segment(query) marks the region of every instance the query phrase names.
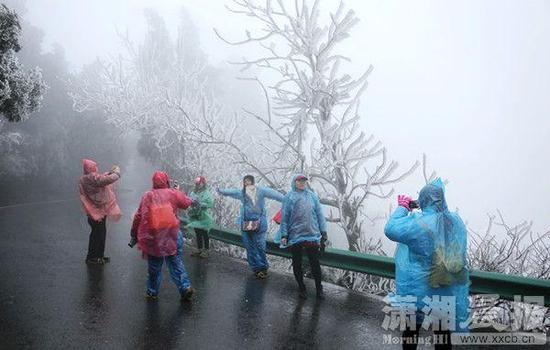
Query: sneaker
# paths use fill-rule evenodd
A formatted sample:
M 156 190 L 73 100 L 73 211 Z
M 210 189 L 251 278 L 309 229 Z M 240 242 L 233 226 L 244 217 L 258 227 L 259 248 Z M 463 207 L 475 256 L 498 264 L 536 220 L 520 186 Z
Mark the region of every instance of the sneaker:
M 264 271 L 260 271 L 256 273 L 257 278 L 262 279 L 266 279 L 267 277 L 267 273 Z
M 103 258 L 89 258 L 91 259 L 86 259 L 86 264 L 95 265 L 101 265 L 105 264 L 105 260 L 104 262 Z
M 192 296 L 194 292 L 194 290 L 192 287 L 188 287 L 188 288 L 184 290 L 184 291 L 181 295 L 181 299 L 179 299 L 183 302 L 187 302 L 190 301 Z
M 109 263 L 110 261 L 110 257 L 106 256 L 103 256 L 102 258 L 104 262 L 105 263 Z
M 191 254 L 192 257 L 200 257 L 202 253 L 202 250 L 196 249 L 198 250 L 194 250 Z
M 199 256 L 202 258 L 208 258 L 209 256 L 208 250 L 204 249 L 206 250 L 203 250 L 201 251 Z
M 149 301 L 154 301 L 158 300 L 158 296 L 156 295 L 151 294 L 148 292 L 146 292 L 145 299 Z

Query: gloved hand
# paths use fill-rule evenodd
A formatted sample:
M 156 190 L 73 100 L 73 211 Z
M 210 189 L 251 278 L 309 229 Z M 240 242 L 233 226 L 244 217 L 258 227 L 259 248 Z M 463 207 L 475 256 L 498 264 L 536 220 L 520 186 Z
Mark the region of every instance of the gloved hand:
M 137 244 L 137 240 L 136 237 L 131 237 L 131 239 L 129 243 L 128 244 L 129 247 L 132 248 Z
M 413 210 L 409 207 L 409 204 L 412 200 L 412 198 L 405 195 L 398 195 L 398 205 L 404 207 L 409 211 Z
M 328 238 L 327 232 L 323 232 L 325 231 L 321 232 L 320 249 L 321 252 L 324 252 L 326 247 L 326 242 Z

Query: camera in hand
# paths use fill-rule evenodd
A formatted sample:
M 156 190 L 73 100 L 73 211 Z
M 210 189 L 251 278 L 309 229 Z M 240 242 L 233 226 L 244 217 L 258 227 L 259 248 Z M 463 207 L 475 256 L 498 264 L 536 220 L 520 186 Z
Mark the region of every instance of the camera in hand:
M 419 204 L 417 200 L 414 200 L 409 202 L 409 208 L 412 209 L 416 209 L 420 208 Z
M 137 239 L 133 237 L 132 237 L 129 243 L 128 244 L 129 247 L 132 248 L 137 244 Z

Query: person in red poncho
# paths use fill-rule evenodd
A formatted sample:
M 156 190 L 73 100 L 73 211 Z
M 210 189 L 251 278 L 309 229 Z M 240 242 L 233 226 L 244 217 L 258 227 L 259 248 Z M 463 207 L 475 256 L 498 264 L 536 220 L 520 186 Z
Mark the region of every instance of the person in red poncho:
M 80 179 L 79 184 L 80 200 L 84 211 L 88 217 L 88 222 L 91 228 L 91 232 L 89 238 L 88 252 L 86 262 L 92 264 L 103 264 L 110 259 L 104 255 L 106 232 L 106 218 L 116 221 L 121 218 L 121 211 L 117 203 L 116 197 L 113 188 L 113 183 L 120 179 L 120 168 L 116 165 L 112 167 L 110 172 L 106 173 L 99 173 L 97 163 L 92 160 L 86 159 L 82 159 L 83 170 L 83 174 Z
M 164 172 L 158 171 L 153 174 L 153 189 L 145 193 L 142 198 L 132 224 L 130 246 L 137 244 L 139 249 L 143 252 L 143 256 L 148 258 L 148 276 L 146 296 L 149 300 L 157 300 L 161 282 L 163 261 L 167 263 L 172 281 L 176 284 L 181 296 L 181 301 L 188 301 L 193 293 L 188 276 L 183 263 L 183 236 L 179 227 L 179 220 L 176 214 L 178 209 L 186 209 L 195 202 L 179 190 L 179 184 L 170 189 L 169 176 Z

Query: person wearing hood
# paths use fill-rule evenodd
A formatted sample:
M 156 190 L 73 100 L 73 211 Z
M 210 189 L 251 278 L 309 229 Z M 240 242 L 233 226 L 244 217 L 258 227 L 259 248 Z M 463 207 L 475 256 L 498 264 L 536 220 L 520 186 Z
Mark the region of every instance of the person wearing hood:
M 251 175 L 246 175 L 243 179 L 243 189 L 217 189 L 218 193 L 241 201 L 241 206 L 240 215 L 237 221 L 238 226 L 241 227 L 243 244 L 247 252 L 247 260 L 251 268 L 258 278 L 263 279 L 267 277 L 268 264 L 265 251 L 266 247 L 267 230 L 268 226 L 266 213 L 265 202 L 266 198 L 281 202 L 284 198 L 282 194 L 270 188 L 255 185 L 255 178 Z
M 208 234 L 213 224 L 213 219 L 209 212 L 213 205 L 214 204 L 212 196 L 205 177 L 199 175 L 194 182 L 195 188 L 190 194 L 191 198 L 196 201 L 197 205 L 194 206 L 188 211 L 189 221 L 185 228 L 191 228 L 195 231 L 197 243 L 197 251 L 191 254 L 193 256 L 198 256 L 202 258 L 208 258 L 209 242 L 209 236 Z
M 396 297 L 414 296 L 416 306 L 416 321 L 406 327 L 403 333 L 403 349 L 416 349 L 415 340 L 425 318 L 425 311 L 430 309 L 429 301 L 433 297 L 439 310 L 434 314 L 433 308 L 426 320 L 436 321 L 434 331 L 446 344 L 436 345 L 436 349 L 450 348 L 450 331 L 467 331 L 468 317 L 469 270 L 467 264 L 467 232 L 464 224 L 458 214 L 448 210 L 443 182 L 438 178 L 420 190 L 418 202 L 413 201 L 410 197 L 402 195 L 398 196 L 398 207 L 390 218 L 385 227 L 385 234 L 389 239 L 398 243 L 395 255 L 396 275 Z M 450 318 L 450 323 L 446 324 L 442 318 L 441 330 L 437 318 L 441 312 L 444 318 Z M 440 298 L 449 298 L 452 302 L 450 306 L 436 301 Z M 421 209 L 420 214 L 411 212 L 416 203 Z M 402 307 L 398 300 L 397 307 Z
M 300 174 L 293 177 L 291 185 L 291 190 L 285 197 L 283 202 L 281 223 L 279 233 L 281 237 L 280 241 L 282 246 L 289 246 L 292 253 L 292 263 L 294 275 L 299 287 L 299 296 L 304 299 L 307 298 L 307 294 L 303 276 L 302 265 L 302 260 L 303 250 L 307 255 L 315 281 L 317 296 L 320 300 L 324 298 L 321 280 L 322 278 L 319 260 L 320 251 L 324 251 L 324 247 L 327 237 L 326 221 L 323 212 L 318 196 L 312 191 L 307 188 L 308 177 Z
M 179 227 L 179 220 L 177 216 L 177 209 L 186 209 L 195 202 L 179 190 L 179 184 L 170 189 L 169 176 L 164 172 L 158 171 L 153 174 L 153 188 L 144 194 L 134 218 L 131 231 L 131 239 L 130 246 L 137 244 L 143 255 L 148 261 L 148 274 L 146 298 L 150 300 L 156 300 L 158 296 L 161 282 L 163 261 L 167 263 L 171 279 L 176 285 L 181 296 L 181 301 L 189 301 L 193 293 L 192 287 L 183 263 L 183 249 L 184 239 Z
M 88 218 L 88 222 L 91 228 L 86 263 L 91 264 L 104 264 L 109 261 L 109 257 L 104 256 L 106 233 L 106 218 L 117 221 L 121 218 L 121 211 L 117 203 L 116 196 L 113 189 L 113 184 L 120 179 L 120 168 L 114 165 L 108 173 L 100 173 L 96 162 L 88 159 L 82 159 L 83 173 L 79 181 L 79 196 L 82 207 Z

